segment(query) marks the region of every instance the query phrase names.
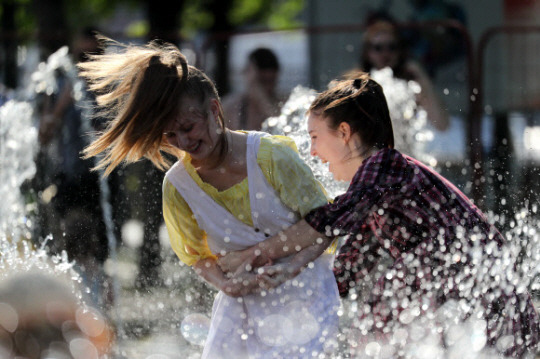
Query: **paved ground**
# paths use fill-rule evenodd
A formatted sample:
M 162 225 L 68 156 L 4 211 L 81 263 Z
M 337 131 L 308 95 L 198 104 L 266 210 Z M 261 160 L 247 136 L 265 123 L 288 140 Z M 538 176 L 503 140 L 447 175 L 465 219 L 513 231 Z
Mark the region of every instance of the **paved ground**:
M 124 247 L 119 253 L 118 271 L 121 275 L 117 276 L 120 289 L 120 294 L 116 301 L 116 305 L 108 312 L 113 322 L 117 324 L 118 336 L 115 352 L 115 358 L 138 359 L 192 359 L 199 358 L 202 350 L 202 346 L 191 343 L 185 339 L 181 332 L 182 321 L 194 313 L 200 313 L 199 317 L 207 316 L 210 309 L 212 295 L 208 288 L 194 277 L 189 268 L 180 265 L 173 255 L 168 256 L 162 267 L 163 285 L 142 290 L 136 290 L 133 285 L 137 269 L 134 254 Z M 192 332 L 201 329 L 195 321 L 191 326 Z M 197 343 L 198 337 L 192 340 Z M 206 293 L 200 297 L 199 293 Z

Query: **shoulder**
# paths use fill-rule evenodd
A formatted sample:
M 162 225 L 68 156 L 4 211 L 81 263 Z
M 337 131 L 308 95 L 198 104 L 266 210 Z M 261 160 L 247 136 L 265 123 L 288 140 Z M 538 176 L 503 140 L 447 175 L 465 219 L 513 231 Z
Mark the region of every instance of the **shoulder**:
M 266 136 L 261 138 L 261 148 L 266 147 L 280 151 L 290 151 L 297 152 L 297 147 L 295 141 L 291 138 L 286 136 L 278 135 L 272 135 L 270 136 Z
M 189 167 L 186 167 L 186 164 L 190 165 L 189 160 L 187 163 L 185 159 L 180 162 L 175 163 L 166 173 L 163 180 L 162 187 L 163 199 L 164 203 L 169 204 L 178 204 L 184 201 L 182 196 L 176 186 L 183 181 L 183 176 L 188 176 Z
M 296 144 L 294 140 L 286 136 L 274 135 L 270 136 L 262 137 L 260 144 L 258 158 L 264 158 L 275 161 L 282 159 L 292 159 L 298 157 L 298 152 Z
M 366 185 L 393 186 L 401 184 L 409 175 L 411 167 L 408 158 L 395 149 L 384 148 L 380 150 L 364 161 L 353 179 L 353 182 L 360 183 L 365 186 Z
M 164 201 L 169 202 L 174 198 L 179 195 L 178 191 L 176 188 L 167 176 L 166 176 L 163 181 L 163 186 L 162 188 Z

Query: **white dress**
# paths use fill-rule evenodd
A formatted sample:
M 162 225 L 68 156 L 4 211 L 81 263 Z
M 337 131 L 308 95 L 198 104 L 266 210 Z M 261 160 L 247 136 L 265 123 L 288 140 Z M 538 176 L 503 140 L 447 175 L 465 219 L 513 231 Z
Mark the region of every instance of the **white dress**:
M 211 323 L 202 358 L 311 358 L 330 350 L 327 343 L 334 343 L 337 335 L 339 298 L 332 267 L 334 256 L 326 252 L 299 275 L 273 290 L 238 298 L 230 297 L 220 291 L 214 301 Z M 209 249 L 215 254 L 244 249 L 264 240 L 299 220 L 298 216 L 282 203 L 272 186 L 267 181 L 257 163 L 257 154 L 262 133 L 249 131 L 247 145 L 247 162 L 249 193 L 253 227 L 244 224 L 216 202 L 197 185 L 179 160 L 167 173 L 166 177 L 174 185 L 190 207 L 199 225 L 206 232 Z M 287 262 L 289 258 L 280 260 Z

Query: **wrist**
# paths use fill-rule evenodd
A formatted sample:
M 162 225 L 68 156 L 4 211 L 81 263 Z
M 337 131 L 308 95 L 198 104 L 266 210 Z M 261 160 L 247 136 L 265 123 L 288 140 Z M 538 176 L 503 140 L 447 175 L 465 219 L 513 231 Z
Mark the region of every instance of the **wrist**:
M 262 250 L 265 249 L 258 246 L 253 246 L 250 252 L 251 257 L 254 258 L 253 263 L 254 267 L 259 267 L 264 265 L 271 261 L 271 259 L 267 252 L 268 251 Z

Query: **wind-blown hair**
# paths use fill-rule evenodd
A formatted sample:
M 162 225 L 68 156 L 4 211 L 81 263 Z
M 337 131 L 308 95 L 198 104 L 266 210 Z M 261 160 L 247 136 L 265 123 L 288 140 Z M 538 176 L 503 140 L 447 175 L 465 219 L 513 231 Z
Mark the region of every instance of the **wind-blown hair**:
M 337 129 L 340 123 L 345 122 L 349 124 L 353 133 L 358 133 L 365 147 L 388 148 L 394 148 L 394 140 L 392 124 L 386 99 L 381 86 L 369 77 L 368 73 L 358 72 L 344 80 L 334 81 L 329 89 L 318 95 L 309 108 L 308 113 L 314 113 L 326 117 L 329 128 Z
M 173 45 L 154 42 L 141 46 L 121 44 L 105 37 L 99 37 L 103 47 L 108 44 L 118 47 L 119 51 L 90 56 L 90 61 L 78 64 L 80 76 L 86 79 L 90 90 L 97 94 L 96 100 L 100 110 L 99 115 L 111 119 L 107 127 L 83 152 L 85 158 L 102 155 L 95 169 L 105 169 L 105 175 L 110 174 L 114 168 L 124 162 L 135 162 L 144 157 L 148 158 L 161 170 L 168 168 L 169 164 L 160 151 L 166 152 L 180 158 L 183 152 L 169 144 L 163 138 L 163 133 L 168 123 L 180 112 L 180 99 L 185 96 L 191 96 L 203 105 L 211 98 L 220 99 L 212 81 L 201 71 L 192 66 L 188 66 L 185 56 Z M 226 139 L 223 135 L 219 152 L 224 153 L 227 147 Z M 224 128 L 223 114 L 220 107 L 220 125 Z

